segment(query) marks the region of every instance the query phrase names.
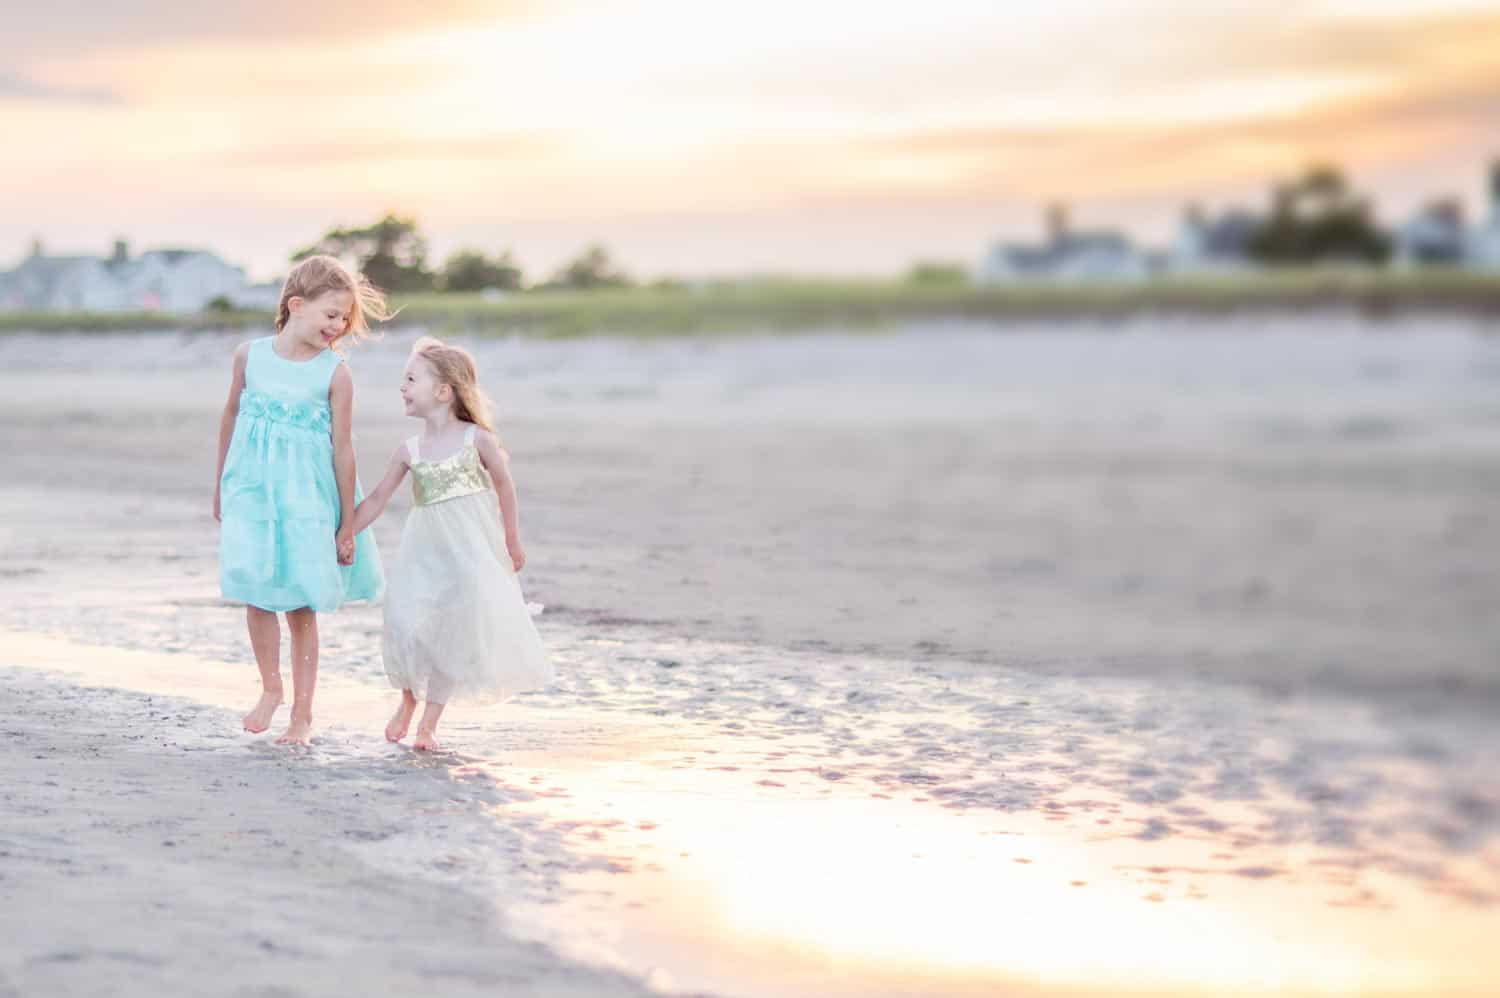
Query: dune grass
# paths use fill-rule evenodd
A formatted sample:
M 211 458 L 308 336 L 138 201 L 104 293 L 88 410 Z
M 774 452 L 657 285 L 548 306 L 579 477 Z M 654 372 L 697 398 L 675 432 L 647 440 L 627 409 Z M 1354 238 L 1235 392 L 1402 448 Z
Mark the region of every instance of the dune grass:
M 1296 310 L 1343 307 L 1375 315 L 1407 311 L 1461 311 L 1500 316 L 1500 275 L 1452 271 L 1372 271 L 1303 269 L 1228 276 L 1164 279 L 1135 284 L 988 286 L 963 283 L 925 284 L 891 280 L 833 280 L 778 278 L 575 291 L 531 290 L 492 300 L 478 294 L 434 293 L 395 296 L 398 326 L 423 326 L 436 332 L 561 337 L 588 335 L 656 336 L 724 332 L 783 331 L 835 328 L 875 330 L 913 319 L 1005 320 L 1009 319 L 1122 317 L 1144 313 L 1225 313 L 1250 310 Z M 0 313 L 0 331 L 234 330 L 266 326 L 269 317 L 258 311 L 169 316 L 153 313 Z

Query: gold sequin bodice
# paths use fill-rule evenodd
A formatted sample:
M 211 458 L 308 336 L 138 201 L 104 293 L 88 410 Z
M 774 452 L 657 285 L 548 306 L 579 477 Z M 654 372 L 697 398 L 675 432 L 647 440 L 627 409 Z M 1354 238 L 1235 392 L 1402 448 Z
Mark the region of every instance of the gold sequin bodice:
M 412 443 L 413 459 L 410 466 L 413 477 L 412 486 L 413 500 L 416 505 L 429 505 L 489 490 L 491 486 L 470 435 L 457 452 L 439 461 L 424 461 L 416 454 L 415 437 Z

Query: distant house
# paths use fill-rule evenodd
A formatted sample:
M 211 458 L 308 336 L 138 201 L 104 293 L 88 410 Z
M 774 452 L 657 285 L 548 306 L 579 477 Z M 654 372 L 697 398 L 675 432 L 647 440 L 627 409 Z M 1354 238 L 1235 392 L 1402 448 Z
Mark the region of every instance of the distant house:
M 1465 222 L 1461 201 L 1455 198 L 1446 198 L 1429 202 L 1396 231 L 1396 262 L 1406 266 L 1445 265 L 1487 270 L 1500 270 L 1500 160 L 1491 164 L 1488 180 L 1488 217 L 1472 229 Z
M 1074 283 L 1139 281 L 1149 276 L 1149 261 L 1122 232 L 1111 230 L 1074 231 L 1070 229 L 1065 209 L 1054 205 L 1048 212 L 1048 239 L 1040 244 L 997 243 L 985 255 L 976 269 L 976 278 L 983 283 Z
M 219 297 L 238 304 L 237 298 L 252 292 L 242 268 L 231 266 L 210 251 L 179 249 L 150 250 L 133 259 L 122 240 L 109 257 L 48 255 L 36 244 L 27 259 L 9 273 L 0 273 L 0 310 L 51 311 L 136 311 L 197 312 Z
M 1489 270 L 1500 270 L 1500 159 L 1491 164 L 1488 187 L 1489 217 L 1469 236 L 1468 257 L 1470 265 Z
M 1398 263 L 1409 266 L 1432 265 L 1459 266 L 1469 262 L 1471 238 L 1466 229 L 1461 203 L 1455 197 L 1430 202 L 1396 232 L 1395 258 Z
M 1199 205 L 1191 205 L 1186 210 L 1175 241 L 1167 258 L 1167 269 L 1174 273 L 1231 273 L 1243 271 L 1255 266 L 1248 249 L 1260 222 L 1259 218 L 1246 211 L 1232 210 L 1213 218 L 1208 217 Z

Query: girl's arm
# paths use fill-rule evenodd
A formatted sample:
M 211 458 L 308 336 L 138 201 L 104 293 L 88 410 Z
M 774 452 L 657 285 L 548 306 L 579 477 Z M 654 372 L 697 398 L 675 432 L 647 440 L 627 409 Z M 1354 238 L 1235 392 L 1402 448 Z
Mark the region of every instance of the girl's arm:
M 505 535 L 507 550 L 512 559 L 514 570 L 519 572 L 525 564 L 525 555 L 519 534 L 517 492 L 508 466 L 508 456 L 492 433 L 481 430 L 476 435 L 476 446 L 482 462 L 489 474 L 499 501 L 500 516 Z
M 356 474 L 355 456 L 352 441 L 352 416 L 354 389 L 352 376 L 346 366 L 340 362 L 333 375 L 329 391 L 330 406 L 332 413 L 332 432 L 334 455 L 334 466 L 340 505 L 340 526 L 335 536 L 341 560 L 346 564 L 352 562 L 353 517 L 354 513 L 354 486 Z M 346 560 L 344 552 L 347 547 L 352 552 Z
M 353 517 L 352 529 L 354 534 L 360 533 L 380 517 L 394 492 L 406 475 L 408 468 L 407 450 L 403 443 L 393 453 L 384 476 L 375 489 L 356 507 Z
M 237 347 L 233 357 L 231 382 L 228 399 L 221 416 L 213 504 L 213 515 L 216 521 L 221 519 L 221 502 L 220 485 L 227 454 L 236 424 L 239 400 L 245 384 L 245 372 L 249 347 L 249 343 L 242 343 Z

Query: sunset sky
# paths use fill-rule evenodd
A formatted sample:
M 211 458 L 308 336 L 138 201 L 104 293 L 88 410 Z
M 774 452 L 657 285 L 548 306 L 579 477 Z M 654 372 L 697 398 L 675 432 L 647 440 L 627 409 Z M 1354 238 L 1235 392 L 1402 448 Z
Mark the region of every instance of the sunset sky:
M 1259 206 L 1269 180 L 1320 157 L 1342 162 L 1391 220 L 1438 193 L 1462 194 L 1479 214 L 1484 164 L 1500 153 L 1500 0 L 1206 0 L 1055 0 L 1047 5 L 986 0 L 909 2 L 656 0 L 432 3 L 144 0 L 126 5 L 56 0 L 8 11 L 0 67 L 0 269 L 17 263 L 34 235 L 55 252 L 102 252 L 118 234 L 136 246 L 209 246 L 263 278 L 332 224 L 363 224 L 389 209 L 418 216 L 439 259 L 457 247 L 512 248 L 535 278 L 589 241 L 603 241 L 639 275 L 789 270 L 896 272 L 917 257 L 973 259 L 991 238 L 1035 235 L 1043 201 L 1067 198 L 1079 224 L 1121 225 L 1148 242 L 1167 239 L 1186 200 Z

